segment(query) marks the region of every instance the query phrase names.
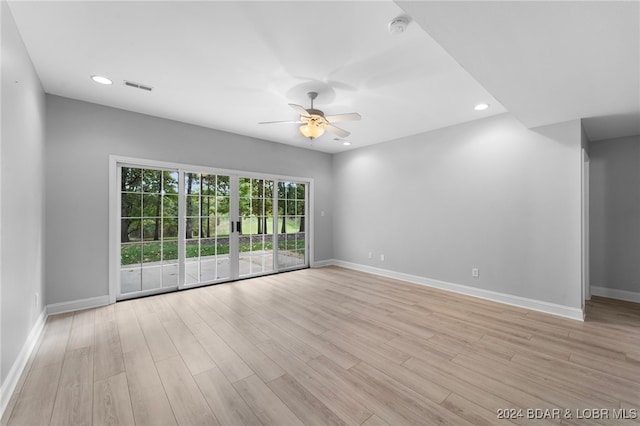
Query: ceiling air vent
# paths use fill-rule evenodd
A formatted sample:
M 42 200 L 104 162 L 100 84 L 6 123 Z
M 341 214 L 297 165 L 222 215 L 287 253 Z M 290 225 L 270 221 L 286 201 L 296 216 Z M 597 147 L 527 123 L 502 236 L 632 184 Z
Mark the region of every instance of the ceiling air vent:
M 134 82 L 125 80 L 124 83 L 127 86 L 131 87 L 136 88 L 147 91 L 152 91 L 153 89 L 153 87 L 144 85 L 139 83 Z

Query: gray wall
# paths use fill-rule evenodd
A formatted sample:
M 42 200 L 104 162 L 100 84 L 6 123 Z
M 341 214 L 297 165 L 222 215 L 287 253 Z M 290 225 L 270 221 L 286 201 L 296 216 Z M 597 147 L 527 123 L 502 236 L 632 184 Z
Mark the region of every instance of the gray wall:
M 25 343 L 30 332 L 44 308 L 45 290 L 43 275 L 44 221 L 43 184 L 44 130 L 45 95 L 16 27 L 6 2 L 0 3 L 2 19 L 1 24 L 2 56 L 1 177 L 0 231 L 1 337 L 1 380 L 3 384 Z
M 334 257 L 339 260 L 514 295 L 576 308 L 581 308 L 581 130 L 579 120 L 530 130 L 507 114 L 334 155 Z M 471 278 L 472 267 L 480 268 L 480 278 Z M 368 259 L 368 251 L 374 251 L 373 259 Z
M 640 293 L 640 136 L 590 142 L 590 247 L 591 251 L 590 276 L 592 286 Z
M 331 156 L 327 154 L 251 138 L 61 97 L 46 95 L 47 138 L 46 161 L 46 253 L 47 303 L 51 304 L 108 295 L 108 171 L 110 154 L 246 171 L 313 178 L 315 185 L 315 260 L 323 260 L 332 258 L 332 189 Z M 326 213 L 324 217 L 319 214 L 323 209 Z

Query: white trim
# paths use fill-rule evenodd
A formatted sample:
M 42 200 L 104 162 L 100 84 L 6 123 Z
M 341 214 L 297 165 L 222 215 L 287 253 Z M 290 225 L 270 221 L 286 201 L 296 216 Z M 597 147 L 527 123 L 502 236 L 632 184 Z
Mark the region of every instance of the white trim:
M 552 303 L 493 291 L 417 276 L 389 270 L 348 262 L 337 260 L 321 261 L 326 266 L 333 265 L 400 280 L 462 294 L 532 310 L 576 320 L 584 321 L 584 313 L 582 309 Z
M 581 252 L 582 272 L 582 305 L 584 310 L 585 301 L 591 299 L 590 282 L 590 243 L 590 224 L 589 199 L 590 189 L 589 191 L 590 159 L 584 147 L 582 153 L 581 182 L 581 190 L 582 194 L 581 207 L 581 244 L 582 248 Z
M 47 311 L 48 315 L 51 315 L 76 311 L 104 306 L 110 304 L 110 299 L 109 295 L 105 295 L 89 298 L 52 304 L 47 305 Z
M 109 160 L 109 245 L 109 253 L 108 257 L 109 271 L 108 277 L 109 287 L 109 303 L 112 304 L 116 302 L 116 298 L 119 292 L 119 277 L 117 273 L 119 266 L 119 258 L 115 253 L 119 253 L 119 234 L 118 211 L 120 202 L 118 182 L 119 178 L 118 158 L 110 155 Z
M 328 266 L 337 265 L 336 260 L 330 259 L 325 259 L 327 260 L 312 261 L 310 265 L 311 268 L 319 268 Z
M 178 169 L 182 169 L 189 172 L 208 173 L 222 175 L 237 175 L 243 177 L 266 179 L 271 179 L 306 182 L 311 182 L 314 178 L 273 174 L 266 172 L 253 172 L 238 170 L 219 168 L 215 166 L 206 166 L 172 162 L 143 159 L 133 157 L 121 156 L 112 154 L 109 156 L 111 164 L 123 164 L 138 167 L 167 168 Z M 118 182 L 111 182 L 115 184 Z
M 605 287 L 591 286 L 591 294 L 595 296 L 610 298 L 627 301 L 631 302 L 640 303 L 640 292 L 607 288 Z
M 20 378 L 35 347 L 43 332 L 47 317 L 47 310 L 43 309 L 31 330 L 18 356 L 14 362 L 5 380 L 0 388 L 0 418 L 2 417 L 14 392 Z
M 308 179 L 305 207 L 305 244 L 306 244 L 305 251 L 306 260 L 305 265 L 311 267 L 312 267 L 313 261 L 315 254 L 315 213 L 314 215 L 315 207 L 315 183 L 313 177 Z

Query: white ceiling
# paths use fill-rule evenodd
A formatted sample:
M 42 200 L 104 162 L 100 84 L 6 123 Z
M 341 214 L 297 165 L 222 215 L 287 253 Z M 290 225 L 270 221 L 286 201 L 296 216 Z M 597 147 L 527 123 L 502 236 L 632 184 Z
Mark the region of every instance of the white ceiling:
M 504 112 L 504 108 L 415 23 L 411 23 L 403 35 L 390 35 L 387 26 L 390 20 L 404 12 L 392 1 L 360 2 L 185 2 L 181 1 L 107 2 L 17 2 L 9 3 L 16 22 L 46 92 L 54 94 L 279 142 L 330 152 L 360 147 Z M 337 124 L 352 133 L 348 138 L 353 146 L 345 147 L 328 132 L 313 143 L 301 136 L 294 124 L 258 125 L 259 121 L 294 120 L 299 116 L 286 104 L 293 103 L 308 106 L 307 91 L 320 92 L 314 106 L 329 115 L 356 111 L 362 115 L 362 121 Z M 107 76 L 115 82 L 113 86 L 101 86 L 89 80 L 92 73 Z M 123 79 L 154 87 L 150 93 L 124 86 Z M 482 112 L 474 111 L 473 106 L 480 102 L 491 103 L 491 108 Z
M 10 8 L 46 92 L 287 144 L 329 152 L 339 152 L 505 112 L 505 108 L 529 127 L 586 117 L 585 127 L 592 140 L 640 133 L 639 32 L 638 2 L 525 2 L 285 1 L 281 2 L 89 1 L 10 1 Z M 329 132 L 312 143 L 302 137 L 294 124 L 258 125 L 259 121 L 294 120 L 298 115 L 286 105 L 291 102 L 308 107 L 306 91 L 320 92 L 314 106 L 329 115 L 357 111 L 363 116 L 362 121 L 337 124 L 352 133 L 347 148 Z M 412 20 L 405 34 L 391 35 L 387 28 L 388 21 L 406 12 Z M 88 79 L 92 74 L 106 75 L 116 83 L 111 86 L 101 86 Z M 125 79 L 154 87 L 150 93 L 122 85 Z M 490 109 L 477 113 L 472 107 L 481 101 L 491 104 Z
M 398 4 L 459 62 L 516 117 L 528 127 L 533 127 L 582 118 L 585 130 L 591 141 L 640 134 L 640 1 L 433 1 L 421 2 L 399 0 Z

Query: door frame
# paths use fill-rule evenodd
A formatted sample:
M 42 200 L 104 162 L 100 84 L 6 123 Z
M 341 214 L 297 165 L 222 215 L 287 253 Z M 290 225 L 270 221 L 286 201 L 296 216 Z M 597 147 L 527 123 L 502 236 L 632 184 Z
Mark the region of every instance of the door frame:
M 307 177 L 298 177 L 219 168 L 211 166 L 205 166 L 146 159 L 111 154 L 109 158 L 109 248 L 108 260 L 109 268 L 108 274 L 109 278 L 109 303 L 114 304 L 119 293 L 120 275 L 119 243 L 121 223 L 119 219 L 120 207 L 119 165 L 124 164 L 142 167 L 179 169 L 194 172 L 222 175 L 237 176 L 260 179 L 272 179 L 276 181 L 295 181 L 307 184 L 306 222 L 307 236 L 307 244 L 306 251 L 309 267 L 314 267 L 314 179 Z M 178 289 L 199 287 L 197 285 L 183 286 L 179 280 Z M 175 288 L 171 287 L 165 291 L 175 291 Z M 158 289 L 157 293 L 163 293 L 162 289 Z M 182 201 L 179 208 L 183 208 Z M 277 255 L 277 248 L 273 256 Z
M 590 273 L 590 196 L 590 158 L 586 150 L 582 148 L 582 165 L 581 169 L 582 187 L 582 212 L 581 217 L 582 227 L 581 231 L 582 247 L 581 260 L 582 258 L 582 307 L 584 312 L 585 301 L 591 300 Z

